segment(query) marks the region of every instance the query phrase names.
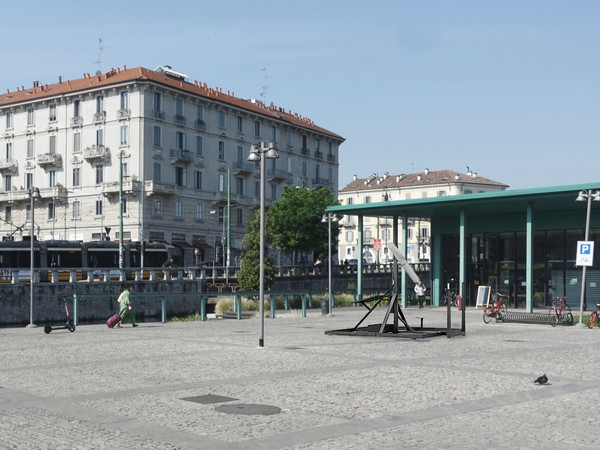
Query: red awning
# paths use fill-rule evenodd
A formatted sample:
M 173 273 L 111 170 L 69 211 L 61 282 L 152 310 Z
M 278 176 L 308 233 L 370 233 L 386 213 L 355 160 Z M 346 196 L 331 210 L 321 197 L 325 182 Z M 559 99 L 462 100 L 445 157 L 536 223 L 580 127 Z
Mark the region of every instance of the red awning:
M 204 250 L 209 250 L 213 248 L 213 247 L 205 243 L 196 243 L 195 242 L 194 247 L 197 248 Z
M 185 249 L 190 249 L 195 248 L 187 242 L 185 241 L 173 241 L 172 243 L 176 246 Z
M 168 248 L 175 248 L 175 246 L 171 244 L 164 240 L 153 240 L 150 242 L 155 243 L 159 243 L 163 244 Z

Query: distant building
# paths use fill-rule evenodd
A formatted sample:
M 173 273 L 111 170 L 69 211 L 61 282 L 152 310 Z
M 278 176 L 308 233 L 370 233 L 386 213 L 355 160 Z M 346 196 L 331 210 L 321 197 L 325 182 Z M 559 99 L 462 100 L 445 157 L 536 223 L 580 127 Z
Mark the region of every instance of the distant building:
M 470 170 L 465 174 L 450 170 L 431 171 L 427 169 L 422 172 L 408 174 L 390 175 L 386 173 L 380 176 L 373 174 L 367 178 L 356 177 L 337 193 L 342 205 L 402 200 L 418 199 L 504 190 L 509 187 L 505 184 L 479 176 Z M 392 239 L 392 218 L 384 217 L 380 218 L 366 217 L 363 226 L 363 249 L 357 249 L 358 233 L 356 216 L 345 216 L 340 224 L 340 232 L 338 244 L 338 257 L 340 262 L 356 260 L 361 256 L 368 263 L 390 261 L 392 257 L 387 245 Z M 430 222 L 426 219 L 416 217 L 408 219 L 408 237 L 406 258 L 409 262 L 426 264 L 430 263 Z M 379 243 L 380 251 L 375 250 Z
M 336 189 L 338 182 L 339 148 L 344 139 L 297 114 L 253 99 L 247 100 L 197 81 L 187 82 L 187 76 L 165 65 L 153 70 L 144 68 L 120 69 L 101 74 L 49 84 L 34 82 L 32 88 L 21 87 L 0 95 L 0 175 L 1 236 L 5 239 L 29 239 L 31 224 L 29 189 L 39 187 L 42 198 L 35 203 L 35 239 L 62 239 L 86 241 L 119 238 L 119 160 L 122 159 L 122 182 L 123 240 L 163 241 L 173 246 L 176 263 L 188 265 L 201 260 L 222 260 L 227 212 L 228 173 L 231 181 L 231 262 L 236 259 L 249 212 L 259 204 L 259 164 L 247 162 L 251 144 L 260 141 L 276 141 L 280 158 L 266 161 L 266 200 L 270 203 L 279 198 L 285 184 Z

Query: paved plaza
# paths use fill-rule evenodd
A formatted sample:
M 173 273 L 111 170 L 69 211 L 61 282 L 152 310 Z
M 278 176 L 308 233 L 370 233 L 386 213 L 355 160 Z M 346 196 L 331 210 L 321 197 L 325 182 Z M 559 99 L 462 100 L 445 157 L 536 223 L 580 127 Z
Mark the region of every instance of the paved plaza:
M 600 392 L 600 329 L 506 323 L 483 324 L 480 310 L 467 310 L 467 332 L 465 337 L 438 337 L 421 340 L 324 335 L 325 330 L 348 328 L 356 324 L 366 310 L 358 308 L 336 309 L 332 318 L 313 311 L 305 318 L 293 312 L 281 312 L 278 318 L 265 320 L 265 348 L 259 348 L 260 321 L 255 319 L 196 322 L 141 323 L 138 328 L 109 329 L 104 325 L 80 325 L 73 334 L 61 329 L 46 335 L 42 329 L 0 328 L 0 449 L 200 449 L 370 449 L 393 448 L 599 448 Z M 446 309 L 405 309 L 407 320 L 417 326 L 423 316 L 425 326 L 445 327 Z M 549 377 L 549 384 L 538 387 L 533 380 L 544 373 Z M 366 324 L 382 320 L 384 308 L 373 313 Z M 454 314 L 455 327 L 459 327 L 459 313 Z

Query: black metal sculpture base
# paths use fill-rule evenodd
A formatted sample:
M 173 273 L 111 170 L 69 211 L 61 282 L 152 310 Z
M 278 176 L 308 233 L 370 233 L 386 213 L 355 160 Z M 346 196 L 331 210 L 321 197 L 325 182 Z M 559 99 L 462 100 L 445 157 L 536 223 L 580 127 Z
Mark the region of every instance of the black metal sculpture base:
M 463 315 L 463 327 L 460 329 L 452 329 L 450 325 L 450 305 L 448 305 L 448 326 L 445 328 L 437 328 L 423 327 L 421 321 L 421 326 L 416 329 L 410 326 L 407 321 L 398 302 L 398 294 L 392 286 L 383 294 L 377 295 L 360 300 L 356 303 L 362 304 L 368 311 L 362 319 L 352 328 L 326 331 L 325 334 L 332 335 L 343 335 L 360 336 L 383 337 L 416 339 L 420 339 L 438 336 L 446 336 L 449 338 L 453 336 L 465 335 Z M 361 325 L 380 303 L 385 299 L 389 299 L 389 304 L 384 319 L 381 324 L 368 325 L 361 327 Z M 388 324 L 389 316 L 393 314 L 393 323 Z M 400 321 L 404 326 L 402 330 L 399 325 Z

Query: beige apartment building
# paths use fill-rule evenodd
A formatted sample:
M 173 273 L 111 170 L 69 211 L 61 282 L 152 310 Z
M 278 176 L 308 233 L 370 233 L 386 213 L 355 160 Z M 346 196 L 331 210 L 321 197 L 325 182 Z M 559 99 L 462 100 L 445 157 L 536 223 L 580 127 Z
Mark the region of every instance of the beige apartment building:
M 172 250 L 178 264 L 186 265 L 205 260 L 224 261 L 225 236 L 230 232 L 231 264 L 236 262 L 249 212 L 259 206 L 260 166 L 247 160 L 251 145 L 258 142 L 275 142 L 280 158 L 266 161 L 266 204 L 279 198 L 286 183 L 312 188 L 326 186 L 336 192 L 338 183 L 339 148 L 344 139 L 296 113 L 252 99 L 240 99 L 232 92 L 210 87 L 164 65 L 154 70 L 139 67 L 131 69 L 124 68 L 73 80 L 61 80 L 51 85 L 35 82 L 31 88 L 20 87 L 0 94 L 0 170 L 2 181 L 0 188 L 0 234 L 4 239 L 29 240 L 31 232 L 31 201 L 29 193 L 38 188 L 41 196 L 34 204 L 34 237 L 41 240 L 59 239 L 85 241 L 119 239 L 120 203 L 122 207 L 123 241 L 164 241 Z M 119 187 L 122 179 L 122 198 L 120 202 Z
M 365 179 L 354 176 L 353 180 L 338 192 L 338 199 L 342 205 L 428 198 L 504 190 L 509 186 L 483 177 L 468 169 L 467 174 L 449 170 L 430 171 L 426 169 L 422 172 L 407 174 L 391 175 L 387 172 L 380 176 L 375 173 Z M 358 227 L 356 216 L 345 216 L 340 223 L 340 233 L 338 239 L 338 256 L 340 263 L 346 261 L 353 263 L 361 256 L 368 263 L 385 263 L 391 261 L 392 256 L 387 244 L 392 241 L 392 218 L 383 218 L 365 217 L 363 225 L 363 249 L 358 249 Z M 421 270 L 427 270 L 430 259 L 430 224 L 427 220 L 417 217 L 408 218 L 407 234 L 408 235 L 406 260 L 413 264 L 422 264 Z

